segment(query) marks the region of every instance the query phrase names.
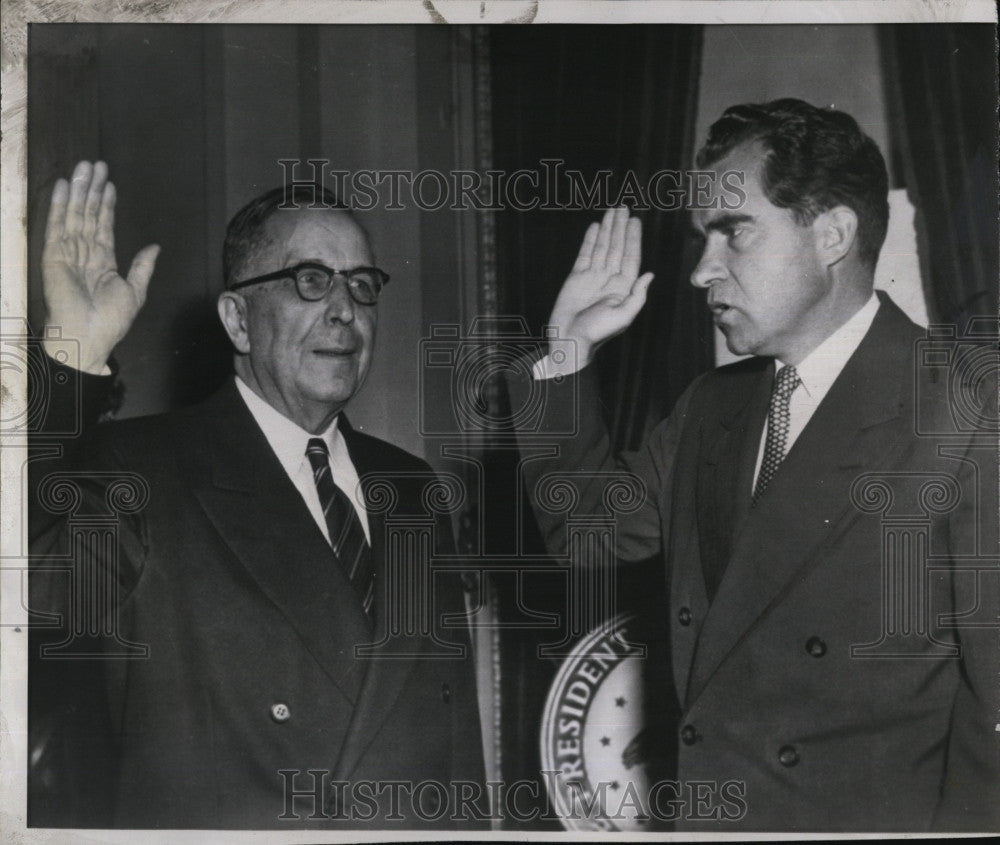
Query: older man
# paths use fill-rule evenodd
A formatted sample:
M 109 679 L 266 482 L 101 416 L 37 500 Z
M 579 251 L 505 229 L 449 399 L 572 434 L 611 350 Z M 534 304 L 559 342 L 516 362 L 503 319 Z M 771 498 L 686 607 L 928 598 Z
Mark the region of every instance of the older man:
M 388 276 L 378 269 L 366 231 L 330 197 L 299 186 L 262 195 L 239 212 L 228 226 L 224 252 L 226 290 L 218 298 L 219 315 L 234 347 L 236 376 L 204 404 L 175 413 L 94 426 L 84 444 L 66 443 L 84 499 L 77 513 L 105 510 L 108 487 L 124 476 L 148 491 L 148 505 L 119 518 L 116 547 L 67 548 L 68 525 L 42 507 L 31 515 L 35 555 L 49 559 L 76 554 L 79 575 L 115 585 L 102 623 L 115 629 L 105 643 L 148 646 L 146 659 L 102 661 L 107 719 L 118 752 L 102 785 L 116 827 L 263 828 L 342 826 L 382 829 L 475 824 L 470 806 L 456 813 L 455 796 L 475 796 L 484 776 L 471 656 L 442 646 L 447 632 L 413 637 L 387 657 L 363 659 L 358 649 L 386 638 L 392 591 L 406 588 L 389 576 L 384 512 L 369 512 L 358 481 L 367 476 L 386 478 L 396 487 L 396 510 L 425 517 L 420 494 L 435 477 L 424 462 L 351 428 L 342 411 L 365 381 L 372 359 L 380 294 Z M 84 399 L 107 388 L 107 360 L 142 306 L 157 253 L 155 245 L 140 252 L 126 277 L 116 271 L 113 233 L 115 194 L 104 164 L 81 163 L 54 191 L 42 261 L 49 322 L 80 341 Z M 32 608 L 73 614 L 66 577 L 41 569 L 32 575 Z M 427 619 L 465 609 L 459 583 L 436 577 Z M 438 554 L 453 551 L 450 525 L 438 518 L 434 538 Z M 40 505 L 52 504 L 43 478 L 39 486 Z M 405 561 L 427 575 L 428 559 Z M 468 638 L 452 630 L 456 646 L 468 646 Z M 46 678 L 59 663 L 41 661 Z M 54 468 L 42 462 L 38 476 Z
M 713 125 L 697 165 L 716 174 L 713 202 L 702 202 L 693 219 L 704 249 L 690 281 L 702 290 L 732 353 L 753 356 L 700 377 L 637 454 L 614 455 L 601 419 L 590 361 L 600 343 L 627 327 L 642 307 L 652 275 L 639 275 L 640 225 L 619 208 L 591 227 L 549 320 L 576 349 L 577 373 L 551 353 L 536 366 L 536 377 L 563 374 L 547 391 L 547 412 L 562 413 L 561 404 L 579 397 L 579 433 L 563 441 L 557 458 L 525 463 L 529 492 L 551 470 L 628 471 L 643 480 L 646 502 L 619 522 L 617 553 L 623 561 L 660 556 L 668 573 L 673 673 L 683 715 L 677 726 L 678 778 L 684 782 L 739 783 L 746 813 L 708 803 L 677 822 L 686 829 L 849 830 L 997 829 L 998 798 L 998 625 L 996 444 L 985 413 L 983 430 L 953 422 L 948 390 L 969 388 L 941 372 L 949 352 L 944 343 L 933 360 L 914 358 L 922 333 L 885 295 L 873 293 L 873 274 L 887 226 L 887 176 L 882 156 L 849 115 L 791 100 L 732 107 Z M 548 509 L 535 510 L 555 551 L 566 532 Z M 580 512 L 601 507 L 600 490 L 581 481 Z M 720 189 L 739 184 L 742 180 L 743 202 Z M 996 404 L 995 390 L 977 398 Z

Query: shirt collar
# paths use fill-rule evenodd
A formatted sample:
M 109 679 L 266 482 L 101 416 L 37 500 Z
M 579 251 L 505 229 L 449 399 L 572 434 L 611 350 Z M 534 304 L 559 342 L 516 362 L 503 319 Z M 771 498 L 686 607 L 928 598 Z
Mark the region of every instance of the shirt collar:
M 873 292 L 869 300 L 846 322 L 818 346 L 797 365 L 795 369 L 807 394 L 816 401 L 821 401 L 858 347 L 871 326 L 879 306 L 878 296 Z M 784 362 L 777 361 L 778 369 Z
M 283 415 L 254 392 L 240 377 L 236 376 L 236 386 L 248 408 L 283 467 L 289 475 L 294 475 L 306 459 L 306 450 L 309 439 L 320 437 L 326 442 L 331 455 L 335 454 L 338 415 L 324 432 L 318 435 L 311 434 Z

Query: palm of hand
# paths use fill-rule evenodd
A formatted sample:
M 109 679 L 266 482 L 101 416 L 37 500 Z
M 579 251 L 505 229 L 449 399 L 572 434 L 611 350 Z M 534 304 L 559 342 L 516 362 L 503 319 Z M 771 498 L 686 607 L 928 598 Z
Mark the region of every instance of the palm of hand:
M 558 322 L 553 318 L 553 323 L 564 326 L 567 337 L 575 337 L 596 344 L 623 331 L 632 322 L 634 315 L 630 308 L 624 307 L 635 279 L 629 280 L 620 272 L 609 277 L 586 271 L 582 273 L 572 273 L 567 279 L 553 309 L 553 315 L 562 315 Z
M 64 233 L 58 240 L 47 243 L 42 259 L 45 282 L 45 299 L 51 323 L 61 326 L 65 336 L 90 339 L 113 348 L 124 336 L 143 303 L 132 286 L 118 273 L 112 247 L 82 233 Z
M 43 289 L 48 313 L 46 325 L 60 327 L 62 337 L 77 340 L 80 346 L 80 369 L 100 373 L 114 347 L 127 333 L 144 302 L 159 246 L 147 246 L 138 253 L 125 277 L 118 272 L 114 246 L 114 213 L 116 198 L 114 185 L 107 181 L 107 166 L 103 163 L 79 162 L 74 171 L 71 185 L 61 178 L 55 185 L 49 212 L 42 261 Z
M 560 292 L 550 318 L 550 324 L 556 328 L 560 337 L 580 342 L 588 349 L 624 331 L 633 321 L 645 302 L 646 292 L 653 277 L 649 273 L 638 276 L 641 253 L 641 227 L 637 218 L 630 219 L 626 208 L 607 211 L 601 224 L 592 224 L 585 236 L 575 263 Z

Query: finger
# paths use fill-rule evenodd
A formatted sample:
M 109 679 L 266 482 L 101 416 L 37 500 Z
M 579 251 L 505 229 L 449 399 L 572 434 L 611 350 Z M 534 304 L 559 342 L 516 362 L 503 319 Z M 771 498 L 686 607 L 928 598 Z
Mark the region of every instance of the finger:
M 592 266 L 603 267 L 607 255 L 614 218 L 614 209 L 609 208 L 605 213 L 601 222 L 592 256 Z
M 625 238 L 629 214 L 627 208 L 620 207 L 614 210 L 612 227 L 606 264 L 608 270 L 615 273 L 619 272 L 621 268 L 625 242 Z
M 628 222 L 625 233 L 624 244 L 624 252 L 621 265 L 621 273 L 626 279 L 630 280 L 638 277 L 641 260 L 641 246 L 642 230 L 641 221 L 633 216 Z
M 612 299 L 618 300 L 612 304 L 612 308 L 607 312 L 607 318 L 604 322 L 604 340 L 614 336 L 627 329 L 633 322 L 645 304 L 647 291 L 653 279 L 653 273 L 647 273 L 638 279 L 627 296 L 620 299 L 612 294 L 605 301 L 611 303 Z
M 64 230 L 69 191 L 69 185 L 65 179 L 60 178 L 56 182 L 53 189 L 47 221 L 45 237 L 46 243 L 53 242 L 61 238 Z
M 94 164 L 92 176 L 85 201 L 82 232 L 87 235 L 92 235 L 96 232 L 99 212 L 105 184 L 107 180 L 108 170 L 107 166 L 103 161 L 99 161 Z
M 590 267 L 592 254 L 599 230 L 599 224 L 593 222 L 588 227 L 586 231 L 577 257 L 572 270 L 575 272 L 585 270 Z
M 161 248 L 154 244 L 145 247 L 137 253 L 130 267 L 126 280 L 132 288 L 137 300 L 141 304 L 145 302 L 148 286 Z
M 102 194 L 96 225 L 95 237 L 98 242 L 107 247 L 113 249 L 114 241 L 114 222 L 116 198 L 116 190 L 112 182 L 106 182 Z
M 654 273 L 646 273 L 636 280 L 629 294 L 623 301 L 620 307 L 630 315 L 630 323 L 646 303 L 648 290 L 654 278 Z
M 81 161 L 76 166 L 72 175 L 66 217 L 65 232 L 73 234 L 81 232 L 83 227 L 83 217 L 85 202 L 91 179 L 91 166 L 89 162 Z

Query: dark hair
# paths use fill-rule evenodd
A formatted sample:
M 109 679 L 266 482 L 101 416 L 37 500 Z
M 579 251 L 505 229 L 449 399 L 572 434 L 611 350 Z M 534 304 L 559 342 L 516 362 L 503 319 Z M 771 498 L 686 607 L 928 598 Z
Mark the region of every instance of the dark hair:
M 338 199 L 334 193 L 318 183 L 295 182 L 271 190 L 255 198 L 237 212 L 228 224 L 223 248 L 223 279 L 227 287 L 234 281 L 233 276 L 264 242 L 266 221 L 278 210 L 295 210 L 301 208 L 332 209 L 342 210 L 353 218 L 347 206 Z
M 858 241 L 860 259 L 874 268 L 886 234 L 888 219 L 888 180 L 885 161 L 875 142 L 861 131 L 856 121 L 849 114 L 830 108 L 818 108 L 798 99 L 786 98 L 762 104 L 743 104 L 730 107 L 710 128 L 707 141 L 696 156 L 697 167 L 704 168 L 715 163 L 744 142 L 759 141 L 767 152 L 761 172 L 762 186 L 767 197 L 775 206 L 791 209 L 797 222 L 803 225 L 815 219 L 818 214 L 837 205 L 850 207 L 858 216 Z

